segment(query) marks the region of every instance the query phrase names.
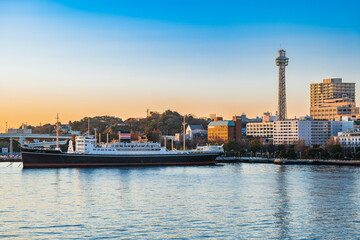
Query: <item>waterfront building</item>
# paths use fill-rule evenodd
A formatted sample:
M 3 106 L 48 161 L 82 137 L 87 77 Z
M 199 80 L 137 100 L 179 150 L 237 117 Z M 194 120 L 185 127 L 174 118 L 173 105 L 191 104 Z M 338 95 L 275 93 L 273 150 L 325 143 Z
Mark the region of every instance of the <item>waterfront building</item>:
M 230 141 L 236 141 L 240 142 L 242 137 L 242 124 L 241 117 L 239 116 L 235 116 L 232 118 L 234 119 L 229 121 L 216 118 L 215 117 L 214 121 L 210 122 L 208 126 L 208 142 L 213 143 L 224 143 Z
M 174 140 L 177 142 L 182 142 L 183 140 L 183 134 L 181 133 L 175 133 Z M 187 134 L 185 134 L 185 140 L 190 140 L 190 136 Z
M 192 139 L 193 141 L 194 137 L 207 137 L 207 130 L 204 129 L 202 125 L 188 125 L 186 129 L 186 135 L 188 135 L 191 141 Z
M 340 132 L 339 131 L 338 136 L 335 137 L 335 142 L 339 144 L 341 147 L 346 148 L 350 148 L 354 153 L 356 149 L 356 148 L 360 147 L 360 129 L 354 129 L 350 130 L 350 129 L 346 132 Z
M 330 121 L 331 123 L 331 134 L 332 136 L 336 136 L 341 132 L 346 132 L 350 129 L 353 129 L 355 126 L 355 121 L 351 120 L 353 119 L 349 117 L 344 117 L 343 116 L 342 121 Z
M 310 84 L 310 116 L 317 120 L 330 120 L 341 121 L 343 116 L 350 116 L 354 118 L 359 118 L 359 107 L 356 107 L 355 98 L 355 83 L 343 83 L 341 78 L 332 78 L 330 79 L 324 79 L 322 83 L 318 83 Z
M 246 135 L 246 127 L 248 123 L 260 123 L 262 122 L 262 118 L 257 116 L 258 117 L 252 118 L 248 118 L 244 112 L 241 116 L 242 122 L 242 134 L 245 135 Z
M 310 146 L 316 144 L 320 145 L 324 145 L 329 140 L 331 136 L 337 136 L 338 132 L 347 130 L 353 127 L 354 121 L 338 121 L 318 120 L 314 120 L 310 117 L 306 117 L 302 117 L 298 119 L 279 121 L 274 121 L 274 126 L 273 141 L 274 145 L 289 144 L 295 144 L 301 139 L 305 140 L 305 144 Z
M 315 119 L 330 120 L 341 121 L 343 117 L 348 117 L 359 118 L 359 107 L 356 107 L 356 104 L 349 98 L 345 97 L 343 98 L 332 99 L 324 100 L 324 101 L 323 105 L 315 107 L 311 107 L 310 110 L 310 115 Z
M 259 137 L 263 138 L 270 139 L 273 137 L 273 123 L 276 119 L 276 116 L 273 116 L 268 112 L 263 114 L 262 122 L 250 122 L 246 124 L 246 135 L 248 136 Z
M 11 134 L 32 134 L 32 129 L 28 128 L 30 129 L 24 127 L 17 129 L 12 129 L 14 128 L 7 129 L 6 133 Z

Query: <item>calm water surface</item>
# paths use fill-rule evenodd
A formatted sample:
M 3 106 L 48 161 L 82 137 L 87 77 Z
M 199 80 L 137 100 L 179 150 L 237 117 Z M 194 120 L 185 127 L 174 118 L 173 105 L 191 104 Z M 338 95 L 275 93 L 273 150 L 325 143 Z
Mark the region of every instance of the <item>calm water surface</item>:
M 0 237 L 15 239 L 72 239 L 87 238 L 132 239 L 195 239 L 202 238 L 225 239 L 246 239 L 251 238 L 294 239 L 351 239 L 360 238 L 360 168 L 332 166 L 286 166 L 266 164 L 226 164 L 222 166 L 125 168 L 71 169 L 24 169 L 18 164 L 0 163 Z

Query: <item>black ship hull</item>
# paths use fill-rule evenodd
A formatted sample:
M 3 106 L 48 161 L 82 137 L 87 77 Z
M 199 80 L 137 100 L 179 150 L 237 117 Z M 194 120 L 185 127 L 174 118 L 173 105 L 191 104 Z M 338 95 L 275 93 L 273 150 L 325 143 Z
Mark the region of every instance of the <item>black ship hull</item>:
M 160 166 L 183 165 L 216 165 L 216 158 L 220 153 L 197 153 L 175 154 L 145 154 L 118 155 L 84 154 L 78 154 L 64 153 L 54 150 L 46 150 L 22 149 L 21 156 L 22 154 L 23 168 L 52 168 L 75 167 L 110 167 L 133 166 Z

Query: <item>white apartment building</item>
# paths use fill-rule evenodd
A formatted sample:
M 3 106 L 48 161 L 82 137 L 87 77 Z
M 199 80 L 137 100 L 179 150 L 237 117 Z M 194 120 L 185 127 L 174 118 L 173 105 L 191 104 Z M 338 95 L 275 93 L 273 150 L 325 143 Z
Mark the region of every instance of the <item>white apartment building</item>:
M 353 130 L 345 132 L 341 132 L 337 134 L 339 135 L 335 137 L 335 141 L 342 147 L 347 148 L 351 148 L 354 150 L 356 149 L 354 148 L 360 147 L 360 129 L 353 129 Z
M 297 143 L 300 139 L 304 140 L 306 145 L 316 145 L 314 144 L 324 145 L 329 140 L 331 136 L 337 136 L 338 132 L 344 131 L 346 129 L 353 127 L 353 122 L 334 121 L 320 120 L 314 120 L 310 117 L 303 118 L 291 120 L 277 121 L 274 122 L 274 126 L 273 141 L 274 145 L 289 144 L 293 144 Z

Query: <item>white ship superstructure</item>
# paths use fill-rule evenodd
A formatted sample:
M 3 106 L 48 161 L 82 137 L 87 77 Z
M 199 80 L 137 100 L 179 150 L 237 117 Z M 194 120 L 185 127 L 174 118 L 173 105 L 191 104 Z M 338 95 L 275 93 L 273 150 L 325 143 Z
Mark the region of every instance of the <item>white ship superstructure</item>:
M 146 142 L 134 142 L 128 143 L 124 142 L 120 142 L 102 143 L 98 144 L 95 138 L 91 136 L 77 136 L 75 140 L 75 153 L 72 147 L 72 140 L 69 145 L 68 153 L 85 154 L 90 154 L 119 155 L 132 155 L 147 154 L 145 155 L 154 154 L 164 154 L 168 155 L 175 154 L 185 154 L 208 153 L 223 153 L 223 146 L 201 146 L 194 150 L 181 151 L 173 150 L 169 150 L 162 146 L 158 143 Z

